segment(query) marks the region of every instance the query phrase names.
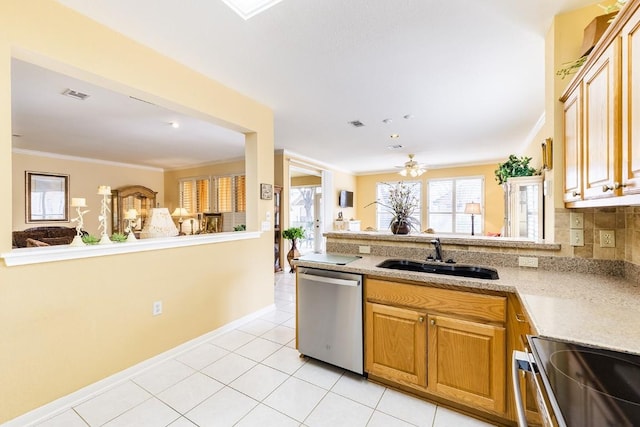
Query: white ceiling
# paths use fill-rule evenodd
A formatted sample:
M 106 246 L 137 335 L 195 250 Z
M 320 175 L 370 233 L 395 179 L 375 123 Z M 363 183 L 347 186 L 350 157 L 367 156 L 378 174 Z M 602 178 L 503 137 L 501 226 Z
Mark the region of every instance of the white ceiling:
M 595 3 L 591 0 L 284 0 L 267 10 L 245 21 L 219 0 L 57 0 L 63 4 L 202 73 L 271 107 L 275 114 L 275 146 L 356 174 L 388 170 L 407 161 L 407 154 L 415 152 L 417 161 L 432 167 L 500 161 L 528 145 L 544 110 L 544 38 L 554 14 Z M 76 124 L 57 130 L 58 140 L 30 138 L 29 129 L 35 118 L 41 119 L 48 107 L 63 108 L 55 99 L 38 93 L 42 110 L 33 113 L 33 106 L 23 105 L 14 120 L 14 133 L 21 133 L 23 138 L 14 138 L 15 145 L 36 150 L 70 152 L 83 147 L 77 155 L 164 167 L 176 167 L 209 161 L 213 144 L 228 144 L 227 156 L 243 155 L 238 145 L 238 134 L 221 132 L 211 125 L 202 155 L 202 134 L 185 138 L 178 153 L 173 145 L 149 125 L 149 120 L 172 121 L 171 114 L 155 106 L 157 116 L 139 101 L 129 102 L 128 96 L 110 99 L 124 115 L 84 118 L 94 130 L 94 137 L 75 140 L 73 131 Z M 65 98 L 68 104 L 87 104 L 93 100 L 101 108 L 103 92 L 92 87 L 94 95 L 85 102 Z M 155 144 L 155 159 L 148 159 L 147 144 Z M 361 120 L 366 126 L 354 129 L 348 121 Z M 392 144 L 402 144 L 404 148 L 393 151 L 386 148 Z M 184 126 L 177 130 L 188 135 L 190 127 Z M 124 116 L 135 120 L 123 127 Z M 394 141 L 389 136 L 395 132 L 401 136 Z

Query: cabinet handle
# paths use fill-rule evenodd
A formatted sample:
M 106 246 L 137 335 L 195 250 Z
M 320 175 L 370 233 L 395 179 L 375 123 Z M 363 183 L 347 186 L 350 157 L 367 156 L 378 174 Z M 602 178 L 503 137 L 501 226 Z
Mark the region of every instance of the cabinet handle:
M 570 194 L 574 197 L 580 196 L 580 192 L 576 191 L 574 191 Z
M 525 319 L 524 315 L 523 315 L 516 313 L 515 315 L 516 321 L 522 323 L 526 323 L 526 319 Z
M 627 184 L 622 184 L 618 182 L 614 182 L 613 186 L 605 185 L 607 184 L 603 185 L 602 190 L 604 192 L 616 190 L 618 189 L 627 187 Z
M 423 323 L 424 321 L 424 317 L 422 316 L 420 316 L 418 320 L 419 320 L 420 323 Z
M 435 319 L 432 319 L 430 322 L 431 325 L 434 326 L 436 325 L 436 323 Z

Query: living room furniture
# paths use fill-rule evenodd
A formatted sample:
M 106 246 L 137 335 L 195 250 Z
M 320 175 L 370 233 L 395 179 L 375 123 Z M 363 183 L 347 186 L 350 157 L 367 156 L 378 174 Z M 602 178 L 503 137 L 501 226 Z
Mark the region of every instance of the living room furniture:
M 129 222 L 125 217 L 129 209 L 137 209 L 138 217 L 132 230 L 134 233 L 138 233 L 143 229 L 146 220 L 152 208 L 156 207 L 156 200 L 157 192 L 141 185 L 130 185 L 111 190 L 112 233 L 124 233 L 129 226 Z
M 41 227 L 35 227 L 20 231 L 12 231 L 12 248 L 21 248 L 34 246 L 63 245 L 70 244 L 73 240 L 76 233 L 76 228 L 57 226 L 45 226 Z

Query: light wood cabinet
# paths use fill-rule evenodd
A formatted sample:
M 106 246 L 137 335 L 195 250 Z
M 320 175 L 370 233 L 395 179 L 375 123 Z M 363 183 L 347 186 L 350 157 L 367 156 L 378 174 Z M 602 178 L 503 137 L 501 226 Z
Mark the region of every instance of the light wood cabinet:
M 438 315 L 428 315 L 428 389 L 433 393 L 478 407 L 501 413 L 505 411 L 506 366 L 505 361 L 505 327 L 491 325 Z
M 578 85 L 568 97 L 564 104 L 563 114 L 564 118 L 564 146 L 565 150 L 564 169 L 565 173 L 564 178 L 564 201 L 568 202 L 580 200 L 582 195 L 582 110 L 581 106 L 582 98 L 582 86 Z
M 618 63 L 620 57 L 618 39 L 615 39 L 588 71 L 585 75 L 583 81 L 584 100 L 583 167 L 583 199 L 592 199 L 616 196 L 620 194 L 619 188 L 615 188 L 615 183 L 620 181 L 620 134 L 619 117 L 620 113 L 619 100 L 619 80 L 620 67 Z
M 371 377 L 380 379 L 414 390 L 419 394 L 481 410 L 506 418 L 506 338 L 505 334 L 506 308 L 506 297 L 498 295 L 491 295 L 371 278 L 366 278 L 365 283 L 365 369 Z
M 628 195 L 640 193 L 640 13 L 635 13 L 623 27 L 621 36 L 622 64 L 622 117 L 621 121 L 623 131 L 621 136 L 622 148 L 622 173 L 621 182 L 623 186 L 622 190 L 623 194 Z
M 581 69 L 576 75 L 561 98 L 563 103 L 565 163 L 564 180 L 564 200 L 567 207 L 627 206 L 640 203 L 640 115 L 640 40 L 637 33 L 640 26 L 640 1 L 629 1 L 598 43 Z
M 138 216 L 134 224 L 134 232 L 138 232 L 142 230 L 150 210 L 155 207 L 157 192 L 141 185 L 131 185 L 112 190 L 111 204 L 112 224 L 112 233 L 122 233 L 128 226 L 125 216 L 129 209 L 136 209 Z
M 525 351 L 528 346 L 526 335 L 534 334 L 519 299 L 515 294 L 509 294 L 508 299 L 507 324 L 508 337 L 507 342 L 507 356 L 510 356 L 514 350 Z M 520 370 L 520 391 L 524 405 L 527 421 L 530 426 L 537 426 L 541 425 L 541 419 L 537 409 L 536 396 L 532 380 L 526 372 Z M 507 381 L 507 395 L 511 397 L 508 403 L 508 412 L 511 419 L 515 420 L 517 417 L 513 391 L 511 381 Z M 507 372 L 511 372 L 511 357 L 507 357 L 507 364 L 508 368 Z
M 365 370 L 371 374 L 383 376 L 401 383 L 426 387 L 426 360 L 427 356 L 426 329 L 426 313 L 420 312 L 408 309 L 367 302 L 365 306 Z

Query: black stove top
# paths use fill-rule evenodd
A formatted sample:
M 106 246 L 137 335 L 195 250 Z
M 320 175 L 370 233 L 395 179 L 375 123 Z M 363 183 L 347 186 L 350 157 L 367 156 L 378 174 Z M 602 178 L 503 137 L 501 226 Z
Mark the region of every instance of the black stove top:
M 547 390 L 555 402 L 551 402 L 557 418 L 569 427 L 577 427 L 640 426 L 640 356 L 539 337 L 529 337 L 530 344 Z

